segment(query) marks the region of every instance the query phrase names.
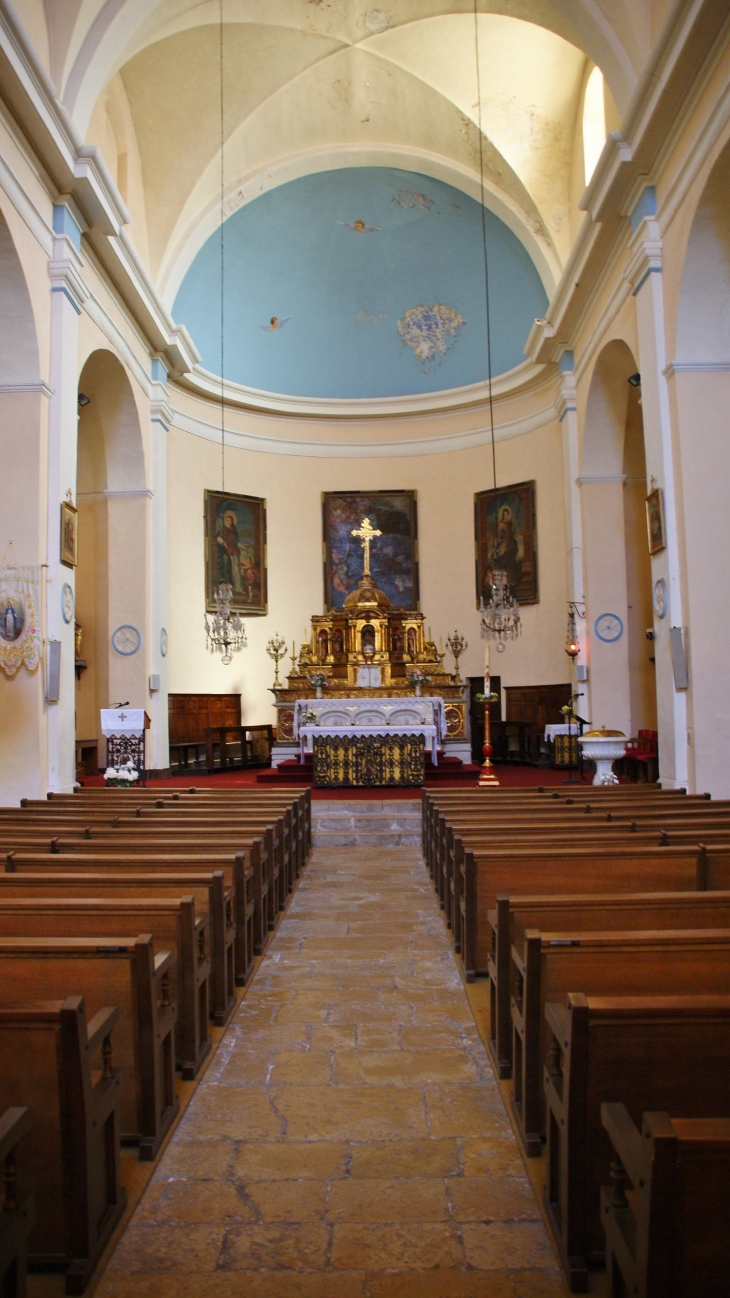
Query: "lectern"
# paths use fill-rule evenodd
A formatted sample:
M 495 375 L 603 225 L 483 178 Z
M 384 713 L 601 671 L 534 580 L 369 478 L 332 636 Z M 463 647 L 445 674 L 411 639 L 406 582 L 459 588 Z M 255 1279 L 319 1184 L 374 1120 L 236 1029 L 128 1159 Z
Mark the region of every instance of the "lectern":
M 107 741 L 107 766 L 117 767 L 130 761 L 138 773 L 138 784 L 145 784 L 145 732 L 150 726 L 150 719 L 144 709 L 126 708 L 118 709 L 101 709 L 101 730 Z

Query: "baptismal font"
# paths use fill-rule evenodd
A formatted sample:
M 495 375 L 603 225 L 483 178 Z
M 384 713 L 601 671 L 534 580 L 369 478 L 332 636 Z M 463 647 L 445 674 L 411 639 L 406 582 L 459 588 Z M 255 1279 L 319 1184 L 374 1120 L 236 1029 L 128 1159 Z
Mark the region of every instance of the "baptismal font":
M 443 669 L 443 659 L 430 635 L 425 633 L 425 616 L 419 611 L 394 608 L 388 596 L 375 585 L 370 570 L 370 550 L 380 533 L 365 517 L 359 529 L 352 529 L 363 549 L 363 574 L 354 590 L 347 595 L 342 608 L 311 616 L 311 638 L 302 644 L 298 656 L 292 658 L 292 669 L 285 684 L 274 689 L 277 711 L 277 745 L 294 745 L 294 705 L 299 700 L 312 697 L 313 690 L 306 673 L 320 667 L 328 676 L 327 698 L 412 697 L 414 691 L 407 674 L 415 665 L 429 677 L 422 693 L 444 698 L 448 741 L 460 741 L 458 755 L 470 760 L 467 754 L 466 704 L 463 684 Z

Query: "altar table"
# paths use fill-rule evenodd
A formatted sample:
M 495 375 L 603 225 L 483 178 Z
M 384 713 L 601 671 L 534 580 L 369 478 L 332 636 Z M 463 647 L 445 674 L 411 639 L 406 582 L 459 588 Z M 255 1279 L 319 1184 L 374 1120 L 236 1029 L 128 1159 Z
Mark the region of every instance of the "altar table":
M 314 738 L 318 736 L 327 737 L 367 737 L 396 735 L 415 736 L 423 736 L 424 747 L 430 747 L 433 764 L 437 766 L 438 756 L 438 728 L 435 724 L 409 725 L 338 725 L 309 725 L 299 726 L 299 731 L 301 758 L 303 760 L 307 751 L 312 751 Z

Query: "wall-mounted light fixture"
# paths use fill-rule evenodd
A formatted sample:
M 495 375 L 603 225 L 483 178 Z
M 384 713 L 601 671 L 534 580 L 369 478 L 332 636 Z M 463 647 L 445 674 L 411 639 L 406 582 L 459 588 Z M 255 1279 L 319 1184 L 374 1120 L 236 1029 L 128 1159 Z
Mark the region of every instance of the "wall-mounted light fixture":
M 577 625 L 576 618 L 585 619 L 585 609 L 581 610 L 576 602 L 568 601 L 568 618 L 566 644 L 566 654 L 574 661 L 578 657 L 580 650 L 580 645 L 577 633 Z
M 79 407 L 84 407 L 90 404 L 90 400 L 89 396 L 84 393 L 79 391 L 77 399 Z

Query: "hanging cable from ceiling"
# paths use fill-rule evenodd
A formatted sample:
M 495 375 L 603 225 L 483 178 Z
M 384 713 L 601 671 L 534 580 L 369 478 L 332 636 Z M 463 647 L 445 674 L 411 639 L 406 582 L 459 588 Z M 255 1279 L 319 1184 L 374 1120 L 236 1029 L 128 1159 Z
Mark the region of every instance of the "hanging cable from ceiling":
M 480 65 L 477 0 L 474 0 L 473 8 L 474 24 L 475 62 L 477 97 L 477 119 L 479 147 L 480 194 L 483 257 L 485 289 L 486 328 L 486 340 L 488 383 L 488 398 L 490 422 L 493 479 L 493 484 L 495 491 L 497 486 L 495 437 L 492 384 L 491 323 L 489 281 L 489 264 L 486 223 L 484 162 L 484 140 L 482 126 L 481 70 Z
M 225 386 L 224 371 L 225 349 L 224 335 L 225 321 L 225 213 L 224 208 L 225 186 L 225 123 L 224 100 L 224 39 L 223 8 L 224 0 L 219 0 L 219 87 L 220 129 L 220 365 L 221 387 L 221 490 L 225 492 Z

